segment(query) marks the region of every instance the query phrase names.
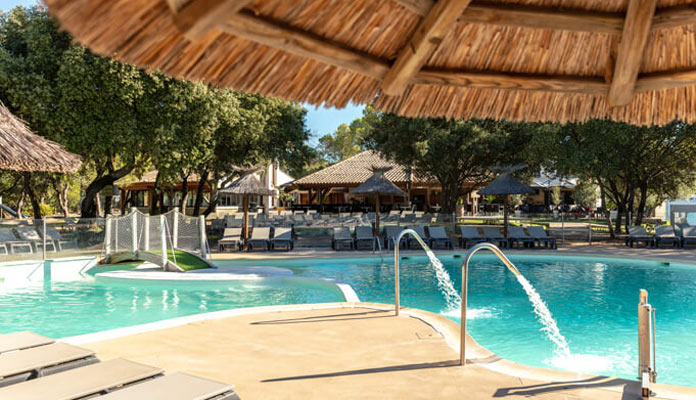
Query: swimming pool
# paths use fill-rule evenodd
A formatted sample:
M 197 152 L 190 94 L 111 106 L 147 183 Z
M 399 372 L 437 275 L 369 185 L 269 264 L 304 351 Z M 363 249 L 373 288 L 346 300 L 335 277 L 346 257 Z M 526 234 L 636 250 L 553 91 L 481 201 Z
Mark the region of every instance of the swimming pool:
M 692 266 L 626 259 L 517 255 L 510 258 L 534 286 L 548 306 L 561 332 L 567 340 L 573 357 L 568 361 L 555 356 L 554 345 L 541 330 L 542 325 L 536 320 L 529 299 L 513 275 L 492 255 L 483 253 L 475 256 L 470 267 L 468 304 L 469 312 L 468 328 L 471 335 L 483 346 L 505 358 L 533 366 L 577 370 L 634 379 L 637 373 L 637 316 L 638 290 L 643 288 L 648 290 L 650 303 L 656 308 L 657 358 L 658 382 L 696 387 L 696 308 L 696 267 Z M 328 259 L 324 260 L 264 261 L 264 265 L 281 266 L 292 269 L 299 276 L 329 277 L 352 285 L 362 301 L 393 303 L 393 263 L 382 263 L 374 259 Z M 448 310 L 432 269 L 426 257 L 411 257 L 401 262 L 401 305 L 444 314 L 459 323 L 459 310 Z M 440 257 L 457 290 L 461 290 L 461 258 Z

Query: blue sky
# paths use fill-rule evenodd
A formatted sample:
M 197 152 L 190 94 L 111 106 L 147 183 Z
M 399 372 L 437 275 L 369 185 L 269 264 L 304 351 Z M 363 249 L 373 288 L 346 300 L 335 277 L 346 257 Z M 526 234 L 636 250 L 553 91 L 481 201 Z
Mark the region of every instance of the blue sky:
M 344 123 L 348 124 L 356 118 L 361 117 L 364 106 L 357 106 L 350 103 L 346 108 L 342 109 L 330 108 L 325 108 L 321 107 L 317 109 L 313 106 L 305 105 L 308 111 L 307 118 L 307 125 L 313 136 L 312 142 L 315 142 L 317 138 L 332 132 L 340 125 Z M 37 3 L 37 0 L 0 0 L 0 10 L 5 11 L 19 5 L 26 6 L 31 6 Z

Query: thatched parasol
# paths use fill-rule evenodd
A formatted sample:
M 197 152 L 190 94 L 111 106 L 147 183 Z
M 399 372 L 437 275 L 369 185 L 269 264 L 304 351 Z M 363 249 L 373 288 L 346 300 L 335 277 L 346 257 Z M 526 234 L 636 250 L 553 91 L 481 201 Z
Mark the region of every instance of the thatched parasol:
M 243 195 L 243 201 L 244 217 L 243 219 L 244 249 L 247 249 L 248 231 L 248 217 L 249 195 L 255 195 L 268 196 L 274 194 L 273 190 L 267 188 L 254 174 L 262 168 L 251 168 L 243 171 L 241 177 L 233 182 L 227 187 L 219 190 L 220 193 Z
M 504 236 L 508 238 L 508 211 L 509 195 L 516 194 L 531 194 L 535 192 L 534 190 L 528 187 L 511 176 L 509 172 L 504 172 L 496 178 L 496 179 L 483 189 L 478 190 L 478 194 L 483 195 L 504 195 Z
M 357 195 L 376 195 L 376 209 L 375 232 L 375 236 L 379 236 L 380 223 L 380 195 L 394 195 L 403 196 L 407 194 L 386 178 L 384 174 L 393 167 L 372 167 L 373 175 L 362 184 L 353 190 L 350 194 Z
M 636 124 L 664 124 L 675 119 L 696 123 L 696 12 L 692 4 L 671 0 L 437 0 L 247 0 L 225 1 L 201 0 L 84 0 L 80 1 L 44 0 L 50 11 L 65 29 L 94 51 L 175 76 L 204 81 L 221 86 L 313 104 L 342 107 L 349 103 L 374 104 L 377 109 L 409 116 L 443 116 L 451 118 L 491 118 L 521 121 L 582 121 L 592 118 L 604 118 Z
M 0 169 L 29 172 L 34 171 L 73 173 L 80 167 L 81 163 L 80 157 L 67 151 L 60 145 L 34 133 L 29 129 L 25 122 L 14 116 L 0 101 Z

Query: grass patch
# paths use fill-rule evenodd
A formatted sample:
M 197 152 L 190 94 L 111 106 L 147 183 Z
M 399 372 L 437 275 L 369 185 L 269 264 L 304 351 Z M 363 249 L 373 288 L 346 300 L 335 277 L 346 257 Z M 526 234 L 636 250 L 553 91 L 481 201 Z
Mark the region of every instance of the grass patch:
M 181 250 L 174 250 L 172 255 L 172 251 L 168 250 L 167 252 L 169 260 L 176 263 L 180 267 L 186 271 L 194 270 L 199 269 L 205 269 L 210 268 L 208 264 L 199 258 L 193 255 Z

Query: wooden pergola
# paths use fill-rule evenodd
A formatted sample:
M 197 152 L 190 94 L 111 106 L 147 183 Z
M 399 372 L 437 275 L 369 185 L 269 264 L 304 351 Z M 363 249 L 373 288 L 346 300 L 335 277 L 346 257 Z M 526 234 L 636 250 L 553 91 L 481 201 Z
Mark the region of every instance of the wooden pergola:
M 687 0 L 565 0 L 561 9 L 554 0 L 511 1 L 429 0 L 246 0 L 228 1 L 206 0 L 177 0 L 85 1 L 45 0 L 49 8 L 63 26 L 93 50 L 173 75 L 204 80 L 218 85 L 315 104 L 344 107 L 348 102 L 373 103 L 378 109 L 410 116 L 478 117 L 517 120 L 582 121 L 591 118 L 605 118 L 637 124 L 662 124 L 678 119 L 696 123 L 696 21 L 696 5 Z

